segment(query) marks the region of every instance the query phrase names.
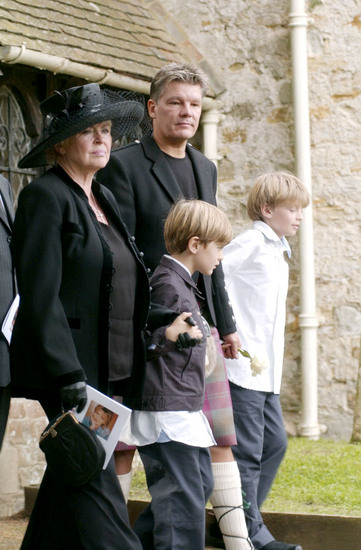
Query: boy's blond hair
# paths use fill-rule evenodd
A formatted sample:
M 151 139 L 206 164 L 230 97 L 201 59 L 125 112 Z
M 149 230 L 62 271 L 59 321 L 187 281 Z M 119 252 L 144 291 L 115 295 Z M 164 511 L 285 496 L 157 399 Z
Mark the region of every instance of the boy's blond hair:
M 290 173 L 286 172 L 273 172 L 259 175 L 250 191 L 247 203 L 247 212 L 250 219 L 254 221 L 259 220 L 263 220 L 261 209 L 262 206 L 267 205 L 272 208 L 282 204 L 295 204 L 304 208 L 309 204 L 310 198 L 309 194 L 305 186 L 297 177 Z
M 194 199 L 190 200 L 182 199 L 175 202 L 165 222 L 164 233 L 165 244 L 169 254 L 182 253 L 187 249 L 188 242 L 191 237 L 197 236 L 202 244 L 207 244 L 211 242 L 215 242 L 222 247 L 229 243 L 233 237 L 233 231 L 230 222 L 224 213 L 219 208 L 203 201 Z

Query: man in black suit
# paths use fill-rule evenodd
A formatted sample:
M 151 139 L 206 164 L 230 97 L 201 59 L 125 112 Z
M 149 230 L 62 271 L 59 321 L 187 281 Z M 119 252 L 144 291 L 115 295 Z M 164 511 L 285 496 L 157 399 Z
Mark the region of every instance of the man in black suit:
M 202 109 L 202 98 L 206 91 L 207 83 L 206 75 L 198 69 L 184 65 L 171 64 L 159 72 L 153 80 L 148 105 L 148 111 L 153 124 L 153 133 L 140 141 L 114 151 L 107 166 L 97 174 L 97 179 L 109 188 L 116 197 L 123 218 L 139 249 L 143 251 L 145 264 L 153 273 L 166 249 L 163 237 L 163 224 L 173 203 L 179 198 L 197 198 L 216 205 L 217 172 L 213 163 L 187 142 L 197 131 Z M 218 330 L 224 341 L 229 343 L 226 356 L 233 357 L 237 355 L 238 340 L 233 315 L 225 289 L 222 269 L 220 265 L 215 271 L 214 276 L 205 278 L 204 282 L 207 304 L 211 320 Z M 175 80 L 167 81 L 168 76 L 166 68 L 177 75 L 184 73 L 184 81 Z M 193 77 L 194 83 L 188 83 L 188 74 L 192 69 L 195 73 Z
M 15 291 L 14 277 L 10 247 L 12 228 L 14 213 L 11 188 L 10 184 L 4 177 L 0 175 L 0 290 L 0 327 L 13 300 Z M 10 377 L 9 350 L 8 343 L 0 330 L 0 450 L 4 437 L 8 416 L 10 401 Z
M 159 70 L 152 81 L 148 103 L 148 112 L 153 128 L 153 134 L 113 152 L 106 167 L 97 173 L 97 179 L 110 189 L 116 197 L 122 216 L 139 249 L 144 253 L 145 264 L 152 273 L 158 265 L 162 256 L 166 251 L 163 235 L 164 222 L 174 202 L 180 198 L 197 198 L 216 205 L 217 172 L 213 163 L 187 142 L 197 132 L 202 110 L 202 100 L 208 85 L 208 78 L 199 68 L 183 63 L 172 63 Z M 242 496 L 239 472 L 230 447 L 237 442 L 234 433 L 233 414 L 228 384 L 224 366 L 223 379 L 223 392 L 220 397 L 220 378 L 214 378 L 214 386 L 207 378 L 206 393 L 209 409 L 207 417 L 210 421 L 217 443 L 211 450 L 215 488 L 211 498 L 217 517 L 225 516 L 220 525 L 226 545 L 239 538 L 238 548 L 242 550 L 252 547 L 248 541 L 242 508 Z M 231 307 L 225 287 L 222 268 L 218 266 L 211 277 L 199 275 L 197 283 L 205 298 L 205 306 L 202 313 L 218 331 L 223 341 L 224 353 L 228 358 L 235 358 L 240 344 Z M 126 466 L 118 468 L 119 482 L 123 483 L 131 464 Z

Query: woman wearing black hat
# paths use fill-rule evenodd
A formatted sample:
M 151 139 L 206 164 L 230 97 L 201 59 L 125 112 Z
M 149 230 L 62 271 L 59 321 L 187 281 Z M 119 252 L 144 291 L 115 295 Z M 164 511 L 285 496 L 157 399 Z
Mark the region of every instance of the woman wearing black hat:
M 25 188 L 20 195 L 13 235 L 14 258 L 18 280 L 20 303 L 11 344 L 12 380 L 13 395 L 39 400 L 49 418 L 74 407 L 80 412 L 86 404 L 86 384 L 91 385 L 107 395 L 141 395 L 145 361 L 143 334 L 149 307 L 149 289 L 147 273 L 134 242 L 122 222 L 113 195 L 95 181 L 94 176 L 108 161 L 112 140 L 130 132 L 140 123 L 144 112 L 143 103 L 134 95 L 101 90 L 97 84 L 88 84 L 55 94 L 41 104 L 46 126 L 41 142 L 20 161 L 19 167 L 32 167 L 52 163 L 53 167 Z M 108 467 L 90 482 L 80 487 L 65 486 L 47 468 L 22 546 L 22 550 L 141 549 L 140 543 L 129 527 L 126 508 L 111 459 Z

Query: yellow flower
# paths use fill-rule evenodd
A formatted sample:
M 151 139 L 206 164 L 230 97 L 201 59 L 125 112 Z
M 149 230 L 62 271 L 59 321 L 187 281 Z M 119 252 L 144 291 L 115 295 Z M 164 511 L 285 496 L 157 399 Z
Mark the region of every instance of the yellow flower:
M 252 374 L 252 376 L 256 376 L 256 375 L 260 374 L 269 367 L 269 363 L 267 358 L 262 359 L 254 355 L 252 358 L 248 351 L 245 350 L 241 348 L 238 348 L 238 350 L 241 354 L 243 356 L 250 359 L 250 363 Z

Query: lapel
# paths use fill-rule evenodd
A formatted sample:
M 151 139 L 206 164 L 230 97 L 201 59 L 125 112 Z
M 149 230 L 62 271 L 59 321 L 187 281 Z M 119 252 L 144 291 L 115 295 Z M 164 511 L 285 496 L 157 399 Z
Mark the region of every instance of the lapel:
M 14 210 L 11 196 L 9 190 L 9 184 L 7 180 L 0 175 L 0 191 L 3 202 L 5 207 L 6 214 L 0 205 L 0 219 L 3 224 L 10 230 L 11 230 L 13 224 L 14 218 Z
M 187 152 L 192 163 L 193 168 L 198 191 L 198 198 L 211 204 L 215 204 L 215 198 L 213 192 L 213 183 L 214 175 L 212 169 L 213 166 L 207 158 L 197 150 L 189 144 L 187 144 Z
M 153 163 L 151 170 L 156 179 L 166 194 L 170 199 L 172 203 L 182 196 L 182 192 L 172 171 L 161 150 L 151 135 L 147 137 L 143 138 L 141 142 L 144 151 L 145 157 Z
M 183 194 L 172 171 L 161 150 L 158 146 L 152 136 L 147 136 L 141 140 L 145 156 L 149 160 L 153 163 L 151 170 L 158 182 L 172 202 L 176 201 Z M 214 177 L 213 166 L 209 160 L 202 154 L 189 144 L 187 144 L 187 153 L 191 161 L 194 172 L 198 193 L 198 198 L 215 205 L 215 198 L 213 192 L 213 183 Z

